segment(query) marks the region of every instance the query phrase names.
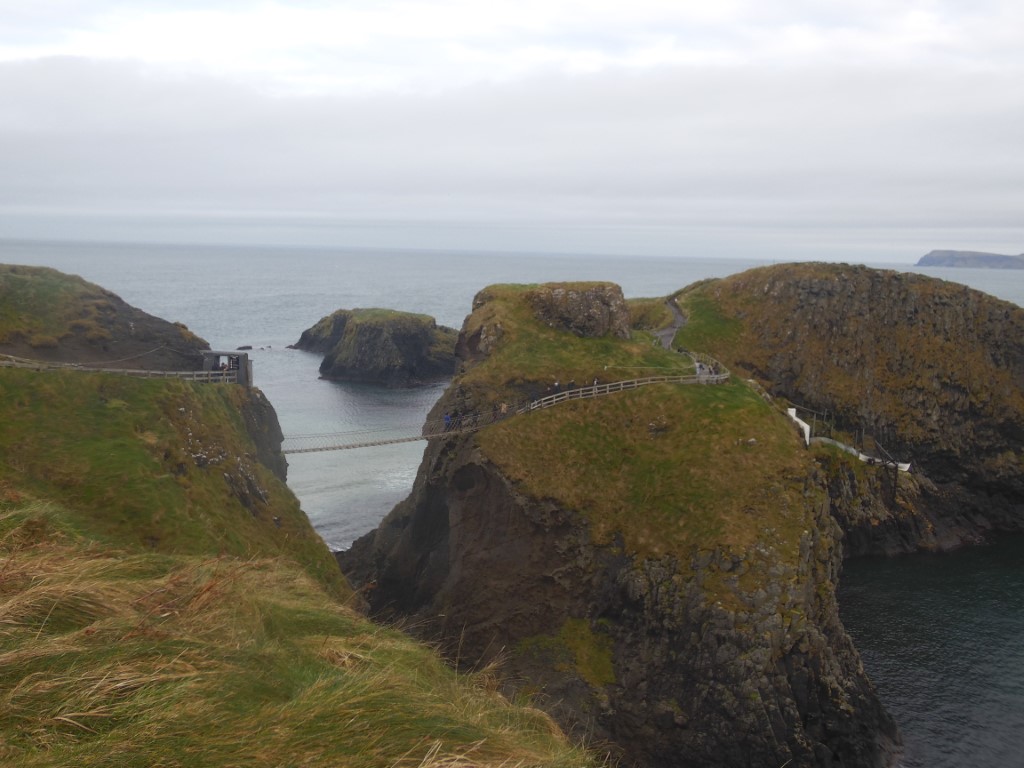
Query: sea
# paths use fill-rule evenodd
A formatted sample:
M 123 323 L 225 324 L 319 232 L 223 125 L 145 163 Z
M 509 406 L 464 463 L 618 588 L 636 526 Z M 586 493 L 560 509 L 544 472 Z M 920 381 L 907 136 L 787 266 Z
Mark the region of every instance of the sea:
M 383 307 L 431 315 L 441 324 L 459 328 L 477 292 L 489 284 L 603 279 L 620 284 L 627 298 L 664 295 L 702 279 L 725 276 L 770 262 L 752 259 L 710 259 L 695 255 L 660 257 L 469 251 L 452 251 L 0 240 L 0 263 L 49 266 L 96 283 L 150 314 L 185 324 L 219 351 L 251 346 L 255 383 L 273 403 L 286 436 L 385 430 L 416 430 L 445 388 L 443 383 L 409 391 L 324 381 L 317 376 L 321 356 L 289 348 L 306 328 L 339 308 Z M 1024 536 L 946 555 L 912 555 L 889 560 L 862 559 L 846 564 L 839 595 L 841 616 L 862 653 L 865 668 L 904 733 L 903 768 L 943 768 L 957 766 L 1024 766 Z M 425 445 L 413 442 L 355 450 L 289 455 L 288 483 L 317 531 L 332 549 L 340 550 L 371 529 L 410 492 Z M 919 272 L 968 285 L 1024 307 L 1024 271 L 933 268 L 871 263 L 875 267 Z

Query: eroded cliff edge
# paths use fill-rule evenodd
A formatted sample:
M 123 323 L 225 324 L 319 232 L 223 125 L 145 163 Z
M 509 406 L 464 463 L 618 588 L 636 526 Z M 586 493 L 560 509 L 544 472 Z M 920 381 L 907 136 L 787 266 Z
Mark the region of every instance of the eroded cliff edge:
M 454 348 L 458 333 L 453 329 L 439 325 L 429 316 L 384 309 L 341 309 L 322 319 L 302 333 L 294 348 L 324 354 L 319 373 L 325 379 L 378 384 L 391 387 L 411 387 L 449 377 L 453 374 L 455 362 Z
M 834 592 L 842 559 L 841 532 L 830 513 L 829 479 L 802 446 L 786 418 L 740 380 L 722 386 L 656 384 L 606 397 L 582 400 L 505 420 L 483 431 L 429 443 L 411 496 L 339 560 L 379 617 L 407 620 L 413 632 L 437 641 L 462 663 L 476 665 L 499 659 L 510 688 L 533 693 L 569 730 L 596 743 L 605 743 L 628 764 L 652 766 L 876 766 L 888 764 L 898 741 L 895 726 L 880 705 L 838 617 Z M 461 373 L 432 413 L 489 413 L 559 382 L 636 378 L 635 371 L 695 372 L 691 358 L 656 346 L 646 333 L 624 339 L 622 291 L 606 284 L 495 286 L 480 292 L 459 336 Z

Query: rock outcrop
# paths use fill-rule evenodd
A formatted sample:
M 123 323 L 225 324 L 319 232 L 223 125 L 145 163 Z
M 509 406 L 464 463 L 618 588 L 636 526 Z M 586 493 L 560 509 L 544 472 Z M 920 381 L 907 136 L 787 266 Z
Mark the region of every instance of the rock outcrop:
M 437 642 L 462 664 L 477 665 L 499 660 L 510 689 L 531 692 L 566 728 L 596 744 L 605 744 L 629 766 L 886 766 L 898 742 L 896 728 L 878 701 L 838 617 L 834 592 L 842 557 L 839 529 L 832 517 L 827 481 L 781 416 L 743 384 L 715 387 L 654 387 L 508 419 L 482 432 L 429 443 L 412 493 L 370 534 L 337 557 L 352 582 L 363 587 L 372 612 Z M 528 386 L 524 378 L 549 379 L 551 367 L 585 370 L 593 354 L 629 369 L 628 355 L 656 355 L 644 361 L 670 368 L 684 356 L 644 343 L 618 342 L 611 322 L 597 345 L 575 333 L 588 322 L 563 319 L 552 337 L 556 311 L 537 311 L 536 292 L 488 289 L 479 294 L 459 340 L 461 373 L 434 411 L 487 410 L 491 393 Z
M 631 317 L 629 309 L 619 286 L 607 283 L 575 284 L 547 284 L 530 291 L 527 298 L 534 310 L 538 320 L 552 327 L 563 329 L 583 337 L 599 337 L 608 335 L 622 339 L 628 339 L 630 335 Z
M 302 333 L 294 348 L 324 354 L 320 369 L 321 377 L 328 379 L 379 384 L 390 387 L 411 387 L 449 377 L 454 373 L 456 331 L 436 324 L 432 317 L 379 309 L 337 310 Z
M 992 529 L 1024 531 L 1024 309 L 963 286 L 919 275 L 833 264 L 771 266 L 703 284 L 680 298 L 697 321 L 684 328 L 683 343 L 698 345 L 721 357 L 729 367 L 758 379 L 771 393 L 822 414 L 850 440 L 883 447 L 901 460 L 913 462 L 914 476 L 899 475 L 893 489 L 888 478 L 877 479 L 850 469 L 830 481 L 845 501 L 834 510 L 847 532 L 851 553 L 889 553 L 919 549 L 947 549 L 975 541 Z M 714 333 L 700 335 L 701 318 L 714 317 Z

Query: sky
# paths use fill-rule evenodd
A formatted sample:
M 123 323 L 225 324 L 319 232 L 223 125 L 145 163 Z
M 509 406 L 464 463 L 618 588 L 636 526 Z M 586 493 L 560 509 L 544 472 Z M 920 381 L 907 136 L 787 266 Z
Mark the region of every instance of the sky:
M 699 0 L 354 0 L 347 2 L 249 0 L 0 0 L 0 237 L 564 252 L 908 262 L 937 247 L 1019 254 L 1024 251 L 1024 6 L 1015 0 Z

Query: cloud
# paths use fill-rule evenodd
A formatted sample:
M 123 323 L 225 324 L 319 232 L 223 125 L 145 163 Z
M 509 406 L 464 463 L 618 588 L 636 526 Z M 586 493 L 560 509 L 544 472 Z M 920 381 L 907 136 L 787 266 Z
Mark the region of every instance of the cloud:
M 859 239 L 852 233 L 873 231 L 877 242 L 913 237 L 937 248 L 955 238 L 1021 249 L 1024 184 L 1022 56 L 1008 29 L 1020 13 L 1013 4 L 895 6 L 878 2 L 819 4 L 791 3 L 616 3 L 460 3 L 445 3 L 161 4 L 59 3 L 70 22 L 58 27 L 22 6 L 0 44 L 0 211 L 6 216 L 105 215 L 223 217 L 241 226 L 274 219 L 296 229 L 300 222 L 336 237 L 349 223 L 398 231 L 395 222 L 418 225 L 425 237 L 497 229 L 521 243 L 532 226 L 539 242 L 599 242 L 665 249 L 694 236 L 749 248 L 757 236 L 796 244 Z

